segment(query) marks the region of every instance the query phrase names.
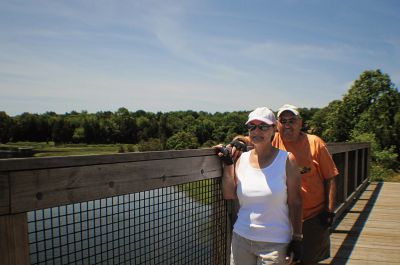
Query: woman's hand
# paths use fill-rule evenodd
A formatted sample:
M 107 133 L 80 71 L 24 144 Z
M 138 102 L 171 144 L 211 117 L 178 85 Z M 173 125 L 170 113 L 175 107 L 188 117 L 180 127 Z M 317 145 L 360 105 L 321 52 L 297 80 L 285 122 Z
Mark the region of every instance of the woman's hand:
M 223 198 L 228 200 L 235 199 L 236 199 L 236 186 L 234 168 L 234 162 L 231 155 L 231 149 L 221 144 L 213 147 L 216 150 L 217 154 L 220 158 L 224 165 L 223 168 L 223 173 L 221 186 L 222 190 Z
M 214 146 L 213 148 L 217 151 L 217 155 L 219 156 L 221 161 L 226 165 L 230 165 L 234 164 L 234 162 L 232 158 L 231 152 L 231 148 L 225 146 L 220 144 L 221 145 Z

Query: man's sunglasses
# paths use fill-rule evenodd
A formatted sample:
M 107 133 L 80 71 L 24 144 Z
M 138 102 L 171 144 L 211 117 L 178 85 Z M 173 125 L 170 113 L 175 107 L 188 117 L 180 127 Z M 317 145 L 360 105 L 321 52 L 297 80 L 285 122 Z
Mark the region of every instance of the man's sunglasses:
M 279 119 L 279 122 L 282 124 L 294 124 L 297 120 L 297 118 L 292 118 L 290 119 Z
M 258 127 L 259 129 L 263 131 L 267 131 L 271 126 L 272 128 L 272 125 L 268 125 L 268 124 L 263 123 L 258 125 L 252 124 L 247 124 L 246 126 L 248 130 L 253 131 Z

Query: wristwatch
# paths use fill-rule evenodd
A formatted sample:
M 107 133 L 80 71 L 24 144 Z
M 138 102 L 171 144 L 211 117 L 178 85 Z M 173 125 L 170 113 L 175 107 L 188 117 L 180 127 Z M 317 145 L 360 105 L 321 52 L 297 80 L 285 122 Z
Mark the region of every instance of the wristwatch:
M 293 233 L 292 238 L 296 240 L 303 240 L 303 234 L 299 233 Z

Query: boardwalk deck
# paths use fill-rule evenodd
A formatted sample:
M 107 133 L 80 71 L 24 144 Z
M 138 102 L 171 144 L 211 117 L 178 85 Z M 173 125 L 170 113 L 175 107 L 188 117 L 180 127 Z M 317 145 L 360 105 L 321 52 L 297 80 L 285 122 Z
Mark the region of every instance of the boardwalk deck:
M 331 258 L 319 264 L 348 264 L 352 265 L 367 264 L 400 264 L 400 183 L 387 183 L 371 183 L 361 195 L 359 199 L 349 209 L 335 228 L 331 236 L 332 245 L 331 252 Z

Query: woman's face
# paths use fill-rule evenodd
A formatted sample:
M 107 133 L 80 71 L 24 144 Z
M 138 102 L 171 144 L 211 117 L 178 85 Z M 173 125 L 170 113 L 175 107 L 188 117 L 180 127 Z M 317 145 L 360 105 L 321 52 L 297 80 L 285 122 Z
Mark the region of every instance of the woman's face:
M 252 121 L 246 125 L 249 131 L 249 136 L 251 141 L 254 145 L 267 142 L 270 143 L 273 135 L 275 131 L 275 129 L 274 125 L 270 125 L 258 120 L 254 120 Z

